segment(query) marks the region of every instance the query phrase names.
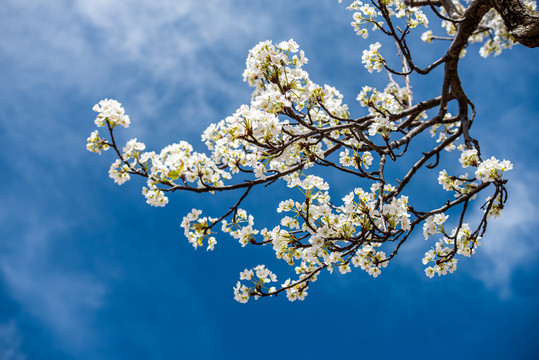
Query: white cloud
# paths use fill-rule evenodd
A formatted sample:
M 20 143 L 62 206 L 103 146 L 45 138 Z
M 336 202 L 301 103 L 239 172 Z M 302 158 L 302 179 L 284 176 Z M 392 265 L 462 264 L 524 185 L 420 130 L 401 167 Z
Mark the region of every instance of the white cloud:
M 6 56 L 13 58 L 23 66 L 43 69 L 47 75 L 55 72 L 62 83 L 80 84 L 82 88 L 91 84 L 95 85 L 112 80 L 107 78 L 116 67 L 134 66 L 140 71 L 137 76 L 147 74 L 170 81 L 203 78 L 205 74 L 199 65 L 203 53 L 219 47 L 231 53 L 239 43 L 249 43 L 266 24 L 263 17 L 254 16 L 252 8 L 242 7 L 230 0 L 208 0 L 204 1 L 190 0 L 177 1 L 169 0 L 144 1 L 130 0 L 78 0 L 74 1 L 11 1 L 3 5 L 0 28 L 4 35 L 0 41 L 0 47 Z
M 89 349 L 92 345 L 92 339 L 95 335 L 91 327 L 92 316 L 102 305 L 102 299 L 105 293 L 105 287 L 90 276 L 84 274 L 64 273 L 56 273 L 50 269 L 50 264 L 46 266 L 32 266 L 25 258 L 16 258 L 17 264 L 12 260 L 3 261 L 1 269 L 5 278 L 10 286 L 12 296 L 30 313 L 45 323 L 52 331 L 59 343 L 69 350 Z
M 216 111 L 216 97 L 222 103 L 233 103 L 236 107 L 249 100 L 249 89 L 241 81 L 241 71 L 249 48 L 260 40 L 270 17 L 234 0 L 157 0 L 153 1 L 107 0 L 48 1 L 44 0 L 8 0 L 0 5 L 0 52 L 7 67 L 5 82 L 10 84 L 9 94 L 21 94 L 17 102 L 10 104 L 16 114 L 17 122 L 9 126 L 9 137 L 21 143 L 28 143 L 37 149 L 61 144 L 50 141 L 57 133 L 70 140 L 69 146 L 83 146 L 85 139 L 76 132 L 81 120 L 91 124 L 92 118 L 73 118 L 64 112 L 72 99 L 88 101 L 87 110 L 102 97 L 114 97 L 123 102 L 131 101 L 127 110 L 134 119 L 132 132 L 137 136 L 155 131 L 155 135 L 177 130 L 181 122 L 182 137 L 200 133 L 200 128 L 225 116 Z M 27 93 L 36 97 L 31 107 L 23 100 Z M 29 127 L 33 127 L 32 139 L 25 138 Z M 242 100 L 230 100 L 239 93 Z M 166 122 L 159 116 L 167 112 Z M 51 133 L 45 140 L 44 133 Z
M 490 220 L 487 231 L 482 242 L 482 246 L 478 248 L 476 258 L 470 260 L 475 262 L 471 275 L 482 281 L 488 287 L 498 292 L 501 297 L 508 297 L 512 295 L 511 284 L 512 276 L 517 269 L 525 267 L 536 262 L 539 256 L 539 244 L 536 240 L 536 235 L 539 229 L 539 219 L 537 215 L 537 205 L 539 201 L 539 194 L 536 189 L 529 185 L 536 182 L 539 175 L 537 172 L 520 172 L 518 178 L 510 179 L 508 186 L 509 200 L 499 219 Z
M 11 236 L 3 239 L 5 251 L 0 254 L 0 274 L 7 286 L 6 293 L 14 298 L 20 305 L 22 310 L 43 322 L 60 344 L 71 352 L 91 347 L 93 338 L 92 321 L 96 313 L 102 307 L 106 290 L 105 286 L 92 275 L 61 267 L 62 262 L 52 250 L 58 243 L 55 237 L 67 230 L 63 220 L 42 212 L 38 215 L 27 209 L 24 217 L 25 225 L 20 224 L 20 237 Z M 21 219 L 8 219 L 4 219 L 19 224 Z M 8 205 L 14 201 L 5 201 Z M 6 227 L 5 220 L 1 226 Z
M 0 324 L 0 359 L 7 360 L 25 360 L 26 358 L 22 352 L 20 348 L 22 337 L 19 332 L 16 322 L 13 320 L 11 320 L 6 323 Z

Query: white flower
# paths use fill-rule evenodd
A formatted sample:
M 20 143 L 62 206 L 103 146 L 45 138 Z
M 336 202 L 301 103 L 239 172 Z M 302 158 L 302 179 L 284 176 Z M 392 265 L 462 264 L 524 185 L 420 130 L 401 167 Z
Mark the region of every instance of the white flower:
M 476 149 L 468 149 L 463 151 L 462 152 L 459 161 L 461 164 L 463 168 L 465 168 L 469 166 L 477 166 L 479 162 L 479 158 Z
M 389 138 L 389 132 L 397 129 L 397 126 L 391 121 L 387 118 L 383 117 L 376 117 L 373 122 L 369 127 L 369 136 L 373 136 L 379 133 L 385 138 Z
M 278 44 L 277 47 L 282 50 L 285 51 L 290 51 L 294 53 L 298 51 L 299 49 L 299 47 L 297 43 L 292 39 L 288 40 L 290 41 L 284 41 Z
M 504 172 L 512 169 L 513 167 L 512 163 L 508 160 L 498 161 L 495 157 L 491 157 L 491 158 L 479 164 L 475 174 L 476 179 L 481 180 L 484 182 L 489 182 L 501 179 Z
M 105 151 L 109 149 L 109 145 L 105 142 L 105 140 L 99 137 L 99 133 L 97 129 L 91 133 L 90 137 L 87 138 L 87 150 L 91 152 L 98 153 L 100 156 L 101 152 L 101 151 Z
M 375 70 L 379 73 L 382 69 L 383 59 L 380 54 L 378 50 L 382 45 L 378 42 L 370 45 L 369 50 L 364 50 L 362 57 L 362 63 L 364 63 L 367 70 L 371 73 Z
M 434 277 L 435 273 L 434 269 L 430 266 L 426 268 L 425 271 L 426 276 L 430 278 Z
M 240 273 L 240 280 L 251 280 L 254 274 L 255 273 L 251 270 L 245 269 L 244 271 Z
M 429 30 L 425 32 L 421 35 L 421 40 L 428 43 L 432 43 L 432 36 L 433 34 L 431 30 Z
M 350 268 L 349 264 L 341 264 L 343 265 L 339 265 L 339 270 L 341 274 L 345 274 L 351 272 L 351 268 Z
M 348 149 L 344 149 L 346 150 L 340 152 L 339 155 L 339 163 L 343 166 L 352 166 L 353 157 L 349 155 L 349 151 Z
M 423 257 L 422 262 L 425 265 L 429 262 L 434 260 L 436 256 L 435 251 L 432 249 L 425 253 L 424 259 Z
M 120 159 L 116 159 L 111 165 L 109 171 L 109 177 L 113 179 L 116 184 L 121 185 L 130 179 L 129 171 L 130 169 L 128 165 L 122 163 Z
M 292 210 L 295 204 L 294 200 L 290 199 L 288 200 L 279 202 L 279 208 L 278 206 L 277 212 L 280 213 L 284 211 L 287 212 Z
M 122 125 L 126 128 L 130 126 L 130 121 L 129 116 L 125 115 L 124 109 L 118 101 L 110 99 L 104 99 L 94 106 L 93 110 L 99 113 L 95 120 L 95 124 L 99 127 L 103 127 L 108 123 L 112 128 L 118 125 Z
M 249 290 L 246 285 L 242 285 L 238 280 L 236 287 L 234 287 L 234 295 L 235 300 L 241 303 L 247 303 L 249 299 L 250 295 L 249 294 Z
M 128 159 L 133 157 L 137 158 L 141 151 L 145 150 L 146 147 L 144 143 L 138 142 L 136 138 L 135 138 L 128 141 L 122 150 L 124 154 L 124 158 Z
M 155 207 L 164 207 L 168 202 L 168 198 L 165 196 L 163 191 L 159 189 L 155 188 L 151 189 L 144 187 L 142 191 L 142 194 L 146 197 L 147 201 L 148 204 Z
M 367 151 L 363 153 L 362 158 L 362 162 L 365 168 L 368 169 L 371 164 L 372 164 L 373 158 L 372 154 L 369 152 Z
M 438 233 L 444 233 L 444 224 L 446 220 L 447 220 L 449 216 L 442 213 L 440 214 L 436 214 L 427 218 L 423 226 L 423 233 L 426 240 L 429 236 Z

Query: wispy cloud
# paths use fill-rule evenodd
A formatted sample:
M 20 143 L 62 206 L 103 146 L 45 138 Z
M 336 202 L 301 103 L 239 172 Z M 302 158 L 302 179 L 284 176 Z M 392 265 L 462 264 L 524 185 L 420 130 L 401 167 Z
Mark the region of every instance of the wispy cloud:
M 61 217 L 51 217 L 51 213 L 47 214 L 43 212 L 38 215 L 31 210 L 27 210 L 23 224 L 17 219 L 3 217 L 2 227 L 6 227 L 6 221 L 11 221 L 19 234 L 17 237 L 11 232 L 5 232 L 2 241 L 3 250 L 0 256 L 0 274 L 7 286 L 6 293 L 19 303 L 22 311 L 40 320 L 56 339 L 59 345 L 69 351 L 76 351 L 91 347 L 93 335 L 92 319 L 103 304 L 106 291 L 105 285 L 90 274 L 73 269 L 66 269 L 63 265 L 63 259 L 58 259 L 53 249 L 58 246 L 57 237 L 68 229 Z M 6 334 L 13 330 L 13 324 L 11 328 L 6 328 Z M 12 207 L 18 213 L 19 209 Z
M 1 6 L 3 15 L 1 28 L 4 35 L 0 41 L 0 48 L 6 56 L 17 60 L 21 66 L 46 69 L 46 76 L 56 72 L 58 80 L 64 83 L 72 82 L 82 87 L 113 79 L 106 79 L 112 70 L 121 71 L 118 67 L 133 66 L 140 71 L 137 76 L 148 74 L 153 78 L 166 78 L 169 82 L 187 78 L 191 80 L 204 78 L 205 74 L 197 64 L 203 64 L 201 53 L 207 52 L 209 56 L 214 48 L 231 52 L 239 42 L 249 42 L 265 26 L 264 22 L 230 0 L 219 1 L 215 0 L 202 1 L 190 0 L 177 1 L 167 0 L 145 1 L 79 0 L 74 2 L 66 1 L 9 1 Z
M 241 6 L 240 2 L 231 0 L 134 1 L 130 0 L 24 1 L 7 0 L 0 5 L 0 62 L 6 70 L 4 80 L 11 85 L 5 96 L 19 96 L 19 101 L 28 96 L 25 104 L 19 103 L 9 105 L 18 121 L 9 126 L 16 142 L 23 142 L 26 132 L 20 130 L 32 126 L 36 134 L 51 133 L 70 133 L 80 127 L 79 120 L 61 112 L 67 97 L 87 100 L 87 110 L 103 97 L 118 97 L 121 102 L 129 102 L 127 109 L 134 119 L 132 133 L 157 137 L 182 123 L 183 137 L 200 133 L 201 125 L 220 120 L 226 114 L 218 113 L 219 104 L 234 103 L 234 107 L 242 105 L 230 99 L 239 92 L 244 102 L 249 100 L 249 90 L 241 81 L 241 71 L 249 48 L 263 38 L 262 32 L 269 27 L 268 16 L 262 16 L 252 7 Z M 42 138 L 27 142 L 37 148 L 44 146 L 47 139 Z M 13 114 L 0 117 L 0 121 L 7 121 Z M 167 112 L 166 122 L 159 116 Z M 59 144 L 49 140 L 49 145 Z M 93 120 L 88 116 L 88 124 Z
M 471 275 L 482 281 L 487 287 L 497 291 L 501 297 L 509 297 L 512 293 L 511 284 L 513 275 L 518 269 L 522 269 L 539 258 L 539 244 L 535 241 L 537 232 L 539 231 L 539 221 L 536 210 L 539 199 L 539 193 L 529 185 L 535 182 L 539 173 L 532 171 L 530 172 L 520 172 L 519 178 L 511 179 L 508 185 L 509 200 L 500 218 L 491 220 L 482 245 L 477 251 L 481 255 L 472 260 L 475 264 L 471 271 Z
M 0 324 L 0 358 L 4 360 L 25 360 L 26 356 L 22 352 L 20 348 L 22 337 L 19 332 L 16 322 L 12 319 L 6 323 Z

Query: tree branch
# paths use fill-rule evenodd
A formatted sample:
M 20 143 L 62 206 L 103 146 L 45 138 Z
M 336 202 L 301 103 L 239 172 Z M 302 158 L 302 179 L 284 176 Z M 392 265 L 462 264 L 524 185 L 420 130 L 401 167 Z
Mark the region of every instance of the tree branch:
M 500 15 L 511 34 L 515 39 L 515 41 L 527 47 L 534 48 L 539 46 L 539 12 L 532 10 L 525 6 L 518 0 L 491 0 L 493 6 Z

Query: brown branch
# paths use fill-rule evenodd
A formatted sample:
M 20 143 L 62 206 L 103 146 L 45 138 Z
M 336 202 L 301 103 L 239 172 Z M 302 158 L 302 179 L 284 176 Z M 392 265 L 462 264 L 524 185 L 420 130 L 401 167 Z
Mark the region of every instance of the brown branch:
M 511 34 L 515 39 L 515 41 L 527 47 L 534 48 L 539 46 L 539 12 L 530 9 L 522 4 L 522 2 L 518 0 L 491 0 L 492 4 L 503 20 L 505 25 Z
M 433 1 L 425 0 L 405 0 L 405 4 L 411 7 L 430 6 L 428 5 L 440 6 L 442 5 L 442 1 L 432 0 Z
M 440 2 L 446 11 L 453 20 L 457 19 L 459 16 L 458 10 L 457 9 L 452 0 L 441 0 Z M 434 2 L 431 2 L 431 8 L 433 4 L 434 6 Z

